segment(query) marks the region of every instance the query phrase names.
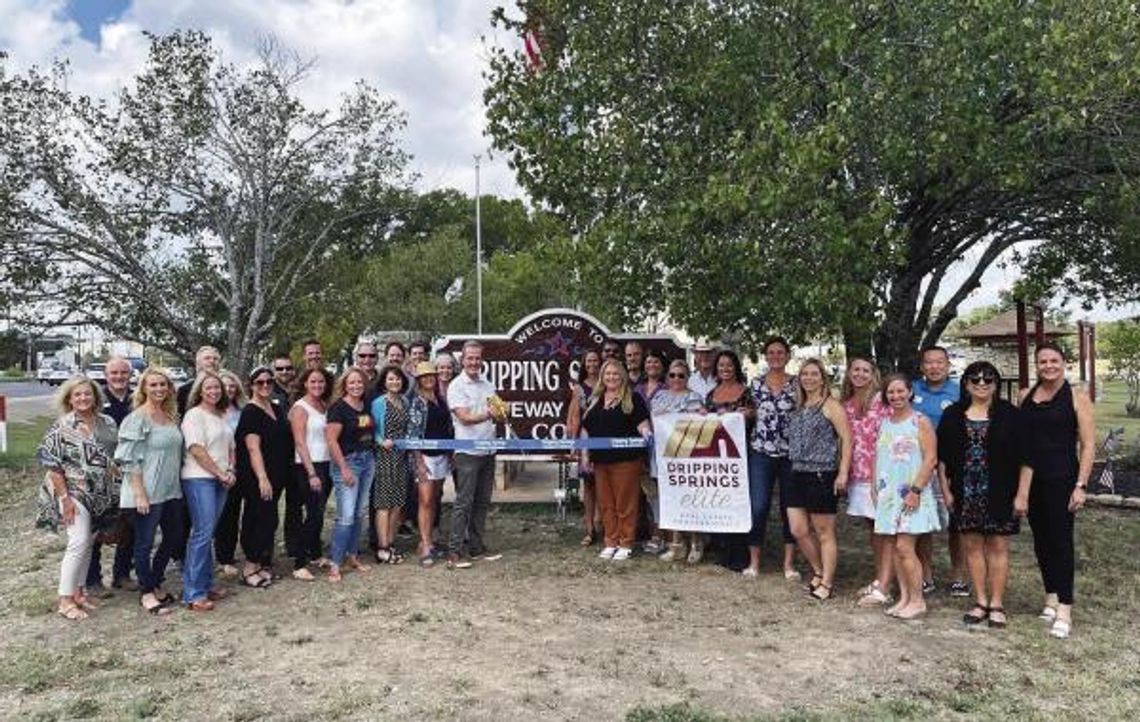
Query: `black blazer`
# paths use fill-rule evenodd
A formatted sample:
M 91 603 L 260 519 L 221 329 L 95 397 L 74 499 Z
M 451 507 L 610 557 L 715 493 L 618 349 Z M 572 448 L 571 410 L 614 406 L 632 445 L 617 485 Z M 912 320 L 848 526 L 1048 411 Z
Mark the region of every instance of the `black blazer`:
M 1020 418 L 1021 412 L 1006 400 L 996 400 L 992 410 L 986 442 L 986 451 L 989 473 L 988 502 L 990 515 L 997 522 L 1009 521 L 1013 515 L 1013 502 L 1018 486 L 1019 472 L 1025 458 L 1024 428 Z M 965 421 L 966 405 L 959 401 L 947 408 L 944 412 L 937 430 L 938 460 L 946 466 L 946 472 L 956 504 L 962 497 L 966 442 Z

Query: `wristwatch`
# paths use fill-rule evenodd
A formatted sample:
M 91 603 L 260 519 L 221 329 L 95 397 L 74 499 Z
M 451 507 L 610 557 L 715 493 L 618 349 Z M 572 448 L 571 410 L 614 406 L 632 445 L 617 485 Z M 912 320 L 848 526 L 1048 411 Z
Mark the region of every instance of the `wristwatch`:
M 908 489 L 909 492 L 921 496 L 923 488 L 916 485 L 911 485 Z

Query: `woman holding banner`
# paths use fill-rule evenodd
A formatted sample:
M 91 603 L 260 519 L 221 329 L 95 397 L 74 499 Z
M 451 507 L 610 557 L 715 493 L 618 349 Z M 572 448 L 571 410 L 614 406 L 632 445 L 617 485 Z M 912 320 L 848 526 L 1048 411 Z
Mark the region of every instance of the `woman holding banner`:
M 705 399 L 705 409 L 710 412 L 721 414 L 737 412 L 742 413 L 745 419 L 747 436 L 751 436 L 756 417 L 756 410 L 753 396 L 745 383 L 746 379 L 740 359 L 736 353 L 726 349 L 717 354 L 714 365 L 717 380 L 717 384 Z M 737 535 L 720 535 L 716 539 L 724 544 L 720 564 L 734 570 L 743 570 L 748 577 L 755 574 L 745 560 L 746 554 L 744 548 L 747 538 Z M 689 563 L 698 563 L 704 551 L 699 543 L 695 543 L 689 555 Z
M 686 361 L 678 358 L 669 365 L 665 390 L 654 396 L 651 405 L 651 414 L 655 416 L 672 413 L 695 413 L 701 411 L 703 404 L 700 394 L 688 388 L 690 370 Z M 667 551 L 659 557 L 663 561 L 680 561 L 686 554 L 685 533 L 674 530 L 672 534 L 672 539 Z M 656 455 L 650 450 L 651 483 L 654 493 L 650 500 L 655 503 L 654 512 L 660 520 L 660 498 L 657 492 L 657 477 L 654 460 Z M 699 550 L 694 562 L 699 562 L 701 545 L 699 533 L 688 534 L 693 550 Z
M 846 488 L 851 459 L 851 435 L 846 416 L 840 403 L 832 396 L 825 370 L 820 360 L 810 359 L 802 365 L 798 376 L 799 388 L 797 409 L 791 414 L 789 422 L 789 456 L 791 460 L 793 477 L 787 488 L 786 502 L 790 527 L 800 549 L 811 565 L 814 574 L 807 588 L 813 598 L 822 601 L 830 598 L 837 561 L 837 544 L 835 529 L 838 497 Z
M 624 561 L 631 556 L 638 521 L 639 481 L 644 464 L 645 450 L 638 448 L 593 449 L 588 456 L 595 469 L 598 500 L 602 513 L 604 537 L 604 547 L 598 556 L 605 560 Z M 648 438 L 651 434 L 648 408 L 643 399 L 631 390 L 628 373 L 619 361 L 612 359 L 602 364 L 601 383 L 595 389 L 582 419 L 582 426 L 587 435 L 594 438 Z

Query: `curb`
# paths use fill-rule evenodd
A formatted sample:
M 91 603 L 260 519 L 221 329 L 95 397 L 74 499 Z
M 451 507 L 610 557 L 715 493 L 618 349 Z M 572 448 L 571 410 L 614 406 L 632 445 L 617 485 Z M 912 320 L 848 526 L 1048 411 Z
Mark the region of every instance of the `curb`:
M 1100 506 L 1128 509 L 1135 509 L 1140 510 L 1140 497 L 1126 497 L 1116 494 L 1094 494 L 1086 496 L 1086 502 Z

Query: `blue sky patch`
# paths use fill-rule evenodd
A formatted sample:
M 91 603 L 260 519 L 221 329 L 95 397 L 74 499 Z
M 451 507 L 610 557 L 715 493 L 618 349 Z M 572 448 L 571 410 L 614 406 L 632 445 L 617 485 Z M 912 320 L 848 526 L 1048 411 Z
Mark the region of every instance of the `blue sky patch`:
M 64 11 L 67 17 L 77 23 L 81 30 L 80 36 L 98 46 L 100 39 L 100 28 L 104 23 L 118 19 L 130 4 L 130 0 L 68 0 Z

